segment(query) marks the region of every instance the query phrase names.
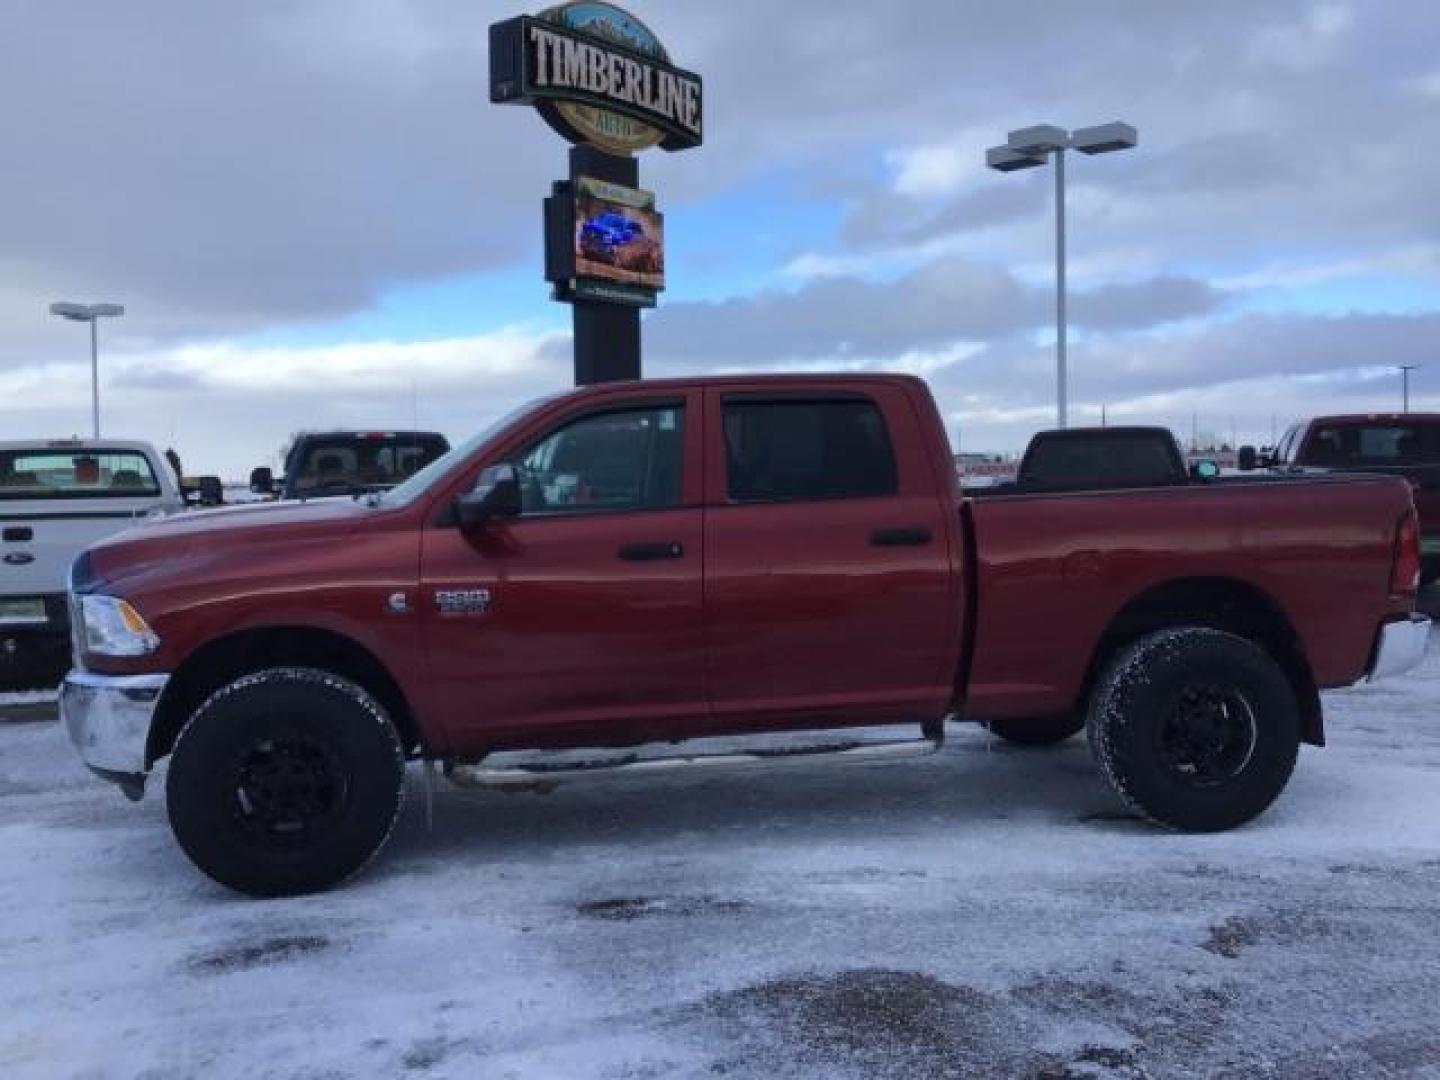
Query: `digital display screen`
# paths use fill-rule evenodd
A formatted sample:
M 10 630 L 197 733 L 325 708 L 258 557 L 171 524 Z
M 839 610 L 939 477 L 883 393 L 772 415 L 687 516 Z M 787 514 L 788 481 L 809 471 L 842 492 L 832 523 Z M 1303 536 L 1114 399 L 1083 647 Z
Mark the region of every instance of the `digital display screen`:
M 663 216 L 655 208 L 654 193 L 581 176 L 577 178 L 575 192 L 576 207 L 574 249 L 576 278 L 586 278 L 657 291 L 664 288 Z

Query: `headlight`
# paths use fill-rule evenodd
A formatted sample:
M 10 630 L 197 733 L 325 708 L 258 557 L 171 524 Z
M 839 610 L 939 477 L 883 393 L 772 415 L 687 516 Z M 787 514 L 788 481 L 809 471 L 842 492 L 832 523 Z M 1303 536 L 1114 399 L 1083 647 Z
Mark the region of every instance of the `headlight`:
M 118 657 L 133 657 L 147 655 L 159 647 L 159 639 L 136 610 L 124 600 L 107 595 L 88 594 L 78 597 L 83 631 L 84 651 L 98 655 Z

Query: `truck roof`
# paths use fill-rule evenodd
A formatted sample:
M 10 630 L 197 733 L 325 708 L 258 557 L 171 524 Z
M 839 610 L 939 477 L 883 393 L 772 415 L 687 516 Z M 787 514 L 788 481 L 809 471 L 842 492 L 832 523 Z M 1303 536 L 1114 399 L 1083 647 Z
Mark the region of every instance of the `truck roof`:
M 102 450 L 109 449 L 134 451 L 144 453 L 155 453 L 155 446 L 147 441 L 108 438 L 92 439 L 70 438 L 72 439 L 36 439 L 0 440 L 0 450 L 26 449 L 49 450 Z
M 843 383 L 855 383 L 875 385 L 913 385 L 925 387 L 925 380 L 913 375 L 892 373 L 766 374 L 750 374 L 714 375 L 606 382 L 582 387 L 555 396 L 563 397 L 632 390 L 646 393 L 671 389 L 762 385 L 782 389 L 793 386 L 802 389 L 813 387 L 821 389 Z
M 444 437 L 441 432 L 429 430 L 381 428 L 338 428 L 334 429 L 325 429 L 303 430 L 296 434 L 296 440 L 315 437 L 332 437 L 385 438 Z
M 1406 412 L 1381 412 L 1362 414 L 1337 414 L 1316 416 L 1309 419 L 1308 424 L 1323 423 L 1371 423 L 1375 422 L 1392 423 L 1412 423 L 1416 421 L 1440 422 L 1440 413 Z

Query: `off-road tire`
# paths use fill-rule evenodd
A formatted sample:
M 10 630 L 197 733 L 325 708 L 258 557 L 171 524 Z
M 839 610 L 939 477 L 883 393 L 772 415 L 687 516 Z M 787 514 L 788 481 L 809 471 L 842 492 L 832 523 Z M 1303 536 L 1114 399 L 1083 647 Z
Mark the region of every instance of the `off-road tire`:
M 1087 729 L 1092 752 L 1110 784 L 1130 807 L 1159 825 L 1185 832 L 1219 831 L 1239 826 L 1261 814 L 1283 790 L 1293 770 L 1298 753 L 1300 724 L 1295 694 L 1287 678 L 1269 653 L 1249 640 L 1213 629 L 1179 628 L 1152 633 L 1121 650 L 1097 682 L 1088 710 Z M 1198 698 L 1210 712 L 1188 726 L 1208 732 L 1207 724 L 1223 725 L 1233 722 L 1248 733 L 1244 742 L 1222 736 L 1198 739 L 1205 747 L 1195 752 L 1174 732 L 1187 730 L 1186 712 Z M 1195 767 L 1195 761 L 1217 764 L 1213 771 Z M 1187 749 L 1175 752 L 1177 741 Z
M 181 730 L 172 753 L 167 782 L 167 805 L 173 834 L 191 861 L 213 880 L 248 895 L 268 897 L 296 895 L 327 889 L 362 869 L 386 843 L 403 802 L 404 748 L 384 710 L 364 689 L 343 678 L 318 669 L 289 667 L 262 670 L 230 682 L 206 699 Z
M 1011 718 L 991 720 L 986 725 L 989 731 L 1008 742 L 1027 747 L 1042 747 L 1057 744 L 1081 732 L 1085 728 L 1086 718 L 1083 709 L 1050 717 Z

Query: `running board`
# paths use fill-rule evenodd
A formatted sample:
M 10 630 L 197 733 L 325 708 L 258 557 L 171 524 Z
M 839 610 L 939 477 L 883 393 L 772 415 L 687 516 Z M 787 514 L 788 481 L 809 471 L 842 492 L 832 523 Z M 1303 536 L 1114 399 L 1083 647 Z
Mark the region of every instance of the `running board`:
M 612 749 L 544 752 L 529 751 L 496 753 L 476 762 L 450 762 L 444 767 L 447 778 L 457 786 L 483 790 L 548 792 L 560 784 L 584 780 L 639 778 L 672 774 L 712 774 L 763 768 L 795 768 L 815 764 L 861 763 L 900 760 L 931 755 L 943 748 L 943 729 L 938 726 L 934 736 L 884 741 L 855 740 L 825 744 L 790 745 L 719 751 L 647 756 L 649 747 L 618 753 Z

